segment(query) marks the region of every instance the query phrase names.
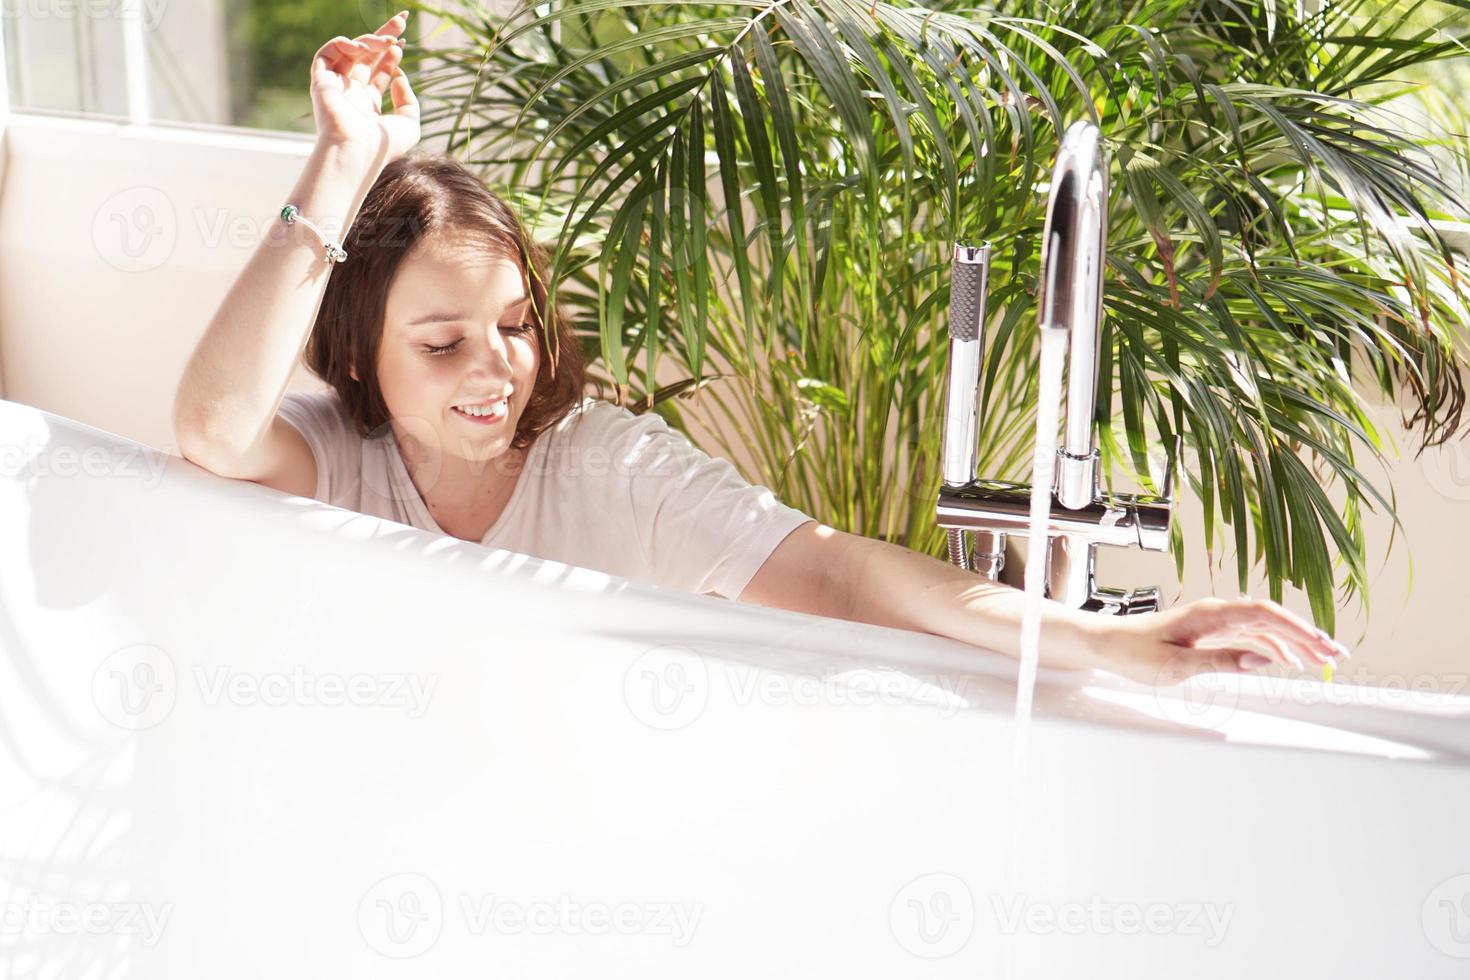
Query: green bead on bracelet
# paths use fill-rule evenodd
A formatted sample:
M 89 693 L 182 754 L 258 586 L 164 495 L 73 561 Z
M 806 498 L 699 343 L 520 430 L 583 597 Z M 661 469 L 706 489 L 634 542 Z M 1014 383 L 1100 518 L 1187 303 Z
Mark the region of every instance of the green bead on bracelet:
M 341 262 L 346 260 L 348 254 L 341 246 L 328 240 L 317 227 L 304 217 L 296 206 L 288 203 L 281 208 L 280 215 L 281 219 L 288 225 L 299 221 L 310 229 L 321 240 L 326 252 L 324 261 L 331 262 Z

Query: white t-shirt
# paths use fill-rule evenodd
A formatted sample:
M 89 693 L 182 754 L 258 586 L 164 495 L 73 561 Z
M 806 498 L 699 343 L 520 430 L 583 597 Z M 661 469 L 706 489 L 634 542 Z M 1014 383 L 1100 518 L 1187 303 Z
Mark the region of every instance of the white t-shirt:
M 485 546 L 606 572 L 644 583 L 736 598 L 786 534 L 813 518 L 780 502 L 768 488 L 746 482 L 728 461 L 706 455 L 653 411 L 638 415 L 609 402 L 588 398 L 535 439 L 506 509 L 480 541 Z M 412 481 L 390 426 L 385 436 L 362 439 L 334 391 L 287 392 L 277 413 L 302 434 L 315 457 L 318 473 L 315 500 L 444 535 Z

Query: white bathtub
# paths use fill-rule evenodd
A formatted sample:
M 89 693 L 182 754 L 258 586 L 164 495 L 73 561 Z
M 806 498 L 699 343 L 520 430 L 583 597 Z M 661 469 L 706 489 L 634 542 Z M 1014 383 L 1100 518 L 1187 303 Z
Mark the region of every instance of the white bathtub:
M 182 460 L 43 411 L 0 401 L 0 810 L 0 977 L 252 978 L 407 977 L 791 977 L 1448 978 L 1470 973 L 1470 698 L 1219 675 L 1158 692 L 1106 675 L 1041 671 L 1014 879 L 1005 864 L 1017 826 L 1010 781 L 1014 661 L 941 638 L 805 616 L 652 587 L 437 536 L 212 475 Z

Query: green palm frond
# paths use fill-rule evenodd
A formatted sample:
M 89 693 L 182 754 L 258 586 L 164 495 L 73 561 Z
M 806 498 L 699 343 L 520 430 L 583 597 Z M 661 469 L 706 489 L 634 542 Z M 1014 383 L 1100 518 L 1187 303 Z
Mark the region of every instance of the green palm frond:
M 1397 108 L 1416 71 L 1461 53 L 1470 2 L 1393 5 L 1365 0 L 1284 5 L 1265 0 L 959 4 L 806 0 L 697 3 L 674 0 L 567 0 L 495 18 L 475 8 L 446 11 L 470 38 L 420 75 L 427 127 L 469 163 L 502 173 L 495 184 L 555 246 L 552 285 L 617 396 L 682 424 L 679 402 L 691 395 L 741 443 L 709 448 L 755 461 L 757 478 L 790 503 L 834 526 L 941 554 L 944 540 L 934 523 L 951 242 L 964 239 L 994 242 L 981 463 L 992 477 L 1023 477 L 1035 411 L 1035 297 L 1046 183 L 1060 133 L 1076 118 L 1093 118 L 1103 129 L 1112 165 L 1105 330 L 1098 407 L 1107 473 L 1151 486 L 1149 448 L 1185 438 L 1188 483 L 1205 506 L 1208 550 L 1228 528 L 1242 585 L 1261 562 L 1278 600 L 1287 581 L 1308 591 L 1316 619 L 1330 628 L 1337 602 L 1367 589 L 1363 507 L 1392 513 L 1392 494 L 1363 475 L 1362 460 L 1382 460 L 1385 442 L 1364 407 L 1365 388 L 1395 397 L 1427 446 L 1454 435 L 1465 411 L 1464 290 L 1441 224 L 1467 212 L 1445 178 L 1446 160 L 1464 161 L 1463 144 L 1416 128 Z M 656 381 L 665 356 L 691 391 Z

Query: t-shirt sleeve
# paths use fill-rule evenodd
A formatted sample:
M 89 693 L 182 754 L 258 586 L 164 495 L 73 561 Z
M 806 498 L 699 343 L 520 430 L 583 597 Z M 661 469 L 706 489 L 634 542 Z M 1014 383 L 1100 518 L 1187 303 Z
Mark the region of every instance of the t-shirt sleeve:
M 636 534 L 655 582 L 702 593 L 713 592 L 730 599 L 737 598 L 764 562 L 790 532 L 814 518 L 781 502 L 769 488 L 747 482 L 729 461 L 707 455 L 652 411 L 638 416 L 620 408 L 624 429 L 615 440 L 628 476 Z
M 317 483 L 314 499 L 331 503 L 333 490 L 342 479 L 344 461 L 349 455 L 353 441 L 350 423 L 341 411 L 339 401 L 333 391 L 287 392 L 276 412 L 301 434 L 310 448 L 317 466 Z

